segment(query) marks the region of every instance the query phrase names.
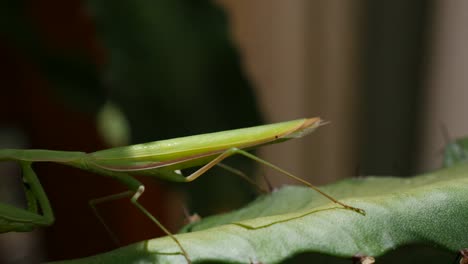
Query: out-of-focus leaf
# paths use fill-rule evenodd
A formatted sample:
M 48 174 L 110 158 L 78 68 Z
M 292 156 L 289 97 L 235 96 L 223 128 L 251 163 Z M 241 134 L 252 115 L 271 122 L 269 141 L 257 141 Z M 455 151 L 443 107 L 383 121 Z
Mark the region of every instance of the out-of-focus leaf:
M 445 148 L 444 153 L 444 161 L 443 163 L 444 167 L 448 167 L 456 165 L 456 164 L 466 162 L 468 159 L 468 138 L 461 138 L 449 143 Z
M 126 118 L 119 108 L 111 102 L 107 102 L 100 110 L 97 115 L 97 125 L 98 129 L 104 140 L 108 145 L 112 147 L 130 145 L 130 128 L 128 122 Z

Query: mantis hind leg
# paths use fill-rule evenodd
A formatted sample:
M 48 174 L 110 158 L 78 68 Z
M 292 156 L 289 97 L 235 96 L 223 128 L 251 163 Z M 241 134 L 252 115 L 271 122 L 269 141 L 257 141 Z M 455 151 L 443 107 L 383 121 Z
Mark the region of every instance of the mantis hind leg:
M 124 198 L 131 196 L 130 200 L 133 205 L 137 208 L 145 215 L 155 223 L 159 228 L 175 242 L 181 251 L 181 253 L 187 261 L 187 263 L 191 263 L 190 259 L 186 251 L 177 238 L 161 223 L 143 206 L 138 202 L 139 197 L 143 194 L 144 190 L 145 190 L 144 185 L 140 184 L 135 192 L 131 190 L 92 200 L 90 201 L 90 205 L 93 211 L 98 219 L 105 228 L 106 232 L 110 235 L 111 239 L 118 245 L 120 243 L 117 237 L 110 229 L 105 223 L 104 219 L 99 213 L 96 207 L 97 204 Z
M 261 187 L 258 183 L 253 180 L 242 171 L 227 165 L 221 162 L 215 165 L 222 168 L 238 176 L 247 181 L 247 182 L 255 187 L 259 193 L 264 194 L 270 193 L 274 191 L 275 188 L 271 185 L 271 183 L 268 179 L 264 173 L 262 173 L 263 178 L 265 183 L 267 187 L 267 189 Z
M 102 216 L 99 212 L 96 206 L 99 204 L 116 200 L 132 196 L 134 192 L 130 191 L 126 191 L 124 192 L 115 194 L 95 199 L 93 199 L 89 201 L 89 205 L 93 211 L 96 217 L 103 226 L 108 234 L 115 245 L 120 246 L 121 244 L 119 239 L 118 238 L 105 222 L 104 218 Z
M 334 198 L 326 193 L 322 191 L 317 187 L 299 177 L 292 174 L 284 170 L 279 167 L 264 160 L 250 153 L 240 149 L 236 148 L 230 148 L 193 173 L 186 178 L 188 182 L 192 181 L 196 179 L 202 175 L 211 168 L 230 156 L 237 154 L 242 155 L 255 161 L 271 168 L 305 185 L 319 193 L 331 201 L 347 209 L 354 211 L 363 215 L 365 215 L 365 211 L 362 209 L 350 206 L 339 201 Z
M 241 178 L 246 181 L 257 189 L 258 192 L 264 194 L 264 193 L 268 193 L 268 191 L 264 190 L 261 186 L 249 177 L 243 172 L 242 171 L 232 167 L 223 163 L 220 162 L 216 164 L 216 165 L 221 168 L 232 173 L 233 174 L 240 177 Z

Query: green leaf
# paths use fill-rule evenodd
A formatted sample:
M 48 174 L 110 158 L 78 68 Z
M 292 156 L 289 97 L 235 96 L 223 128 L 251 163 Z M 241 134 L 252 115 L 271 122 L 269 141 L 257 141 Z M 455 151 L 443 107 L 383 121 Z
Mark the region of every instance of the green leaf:
M 207 261 L 227 263 L 278 263 L 302 252 L 316 252 L 334 256 L 348 258 L 358 253 L 378 257 L 391 250 L 408 244 L 421 244 L 446 249 L 455 252 L 468 245 L 468 237 L 466 233 L 468 229 L 468 163 L 455 166 L 412 178 L 378 178 L 374 177 L 351 179 L 321 188 L 341 201 L 366 210 L 368 214 L 364 216 L 331 203 L 315 192 L 305 187 L 287 186 L 271 194 L 263 196 L 244 208 L 224 215 L 209 217 L 199 222 L 187 226 L 177 237 L 185 248 L 193 261 Z M 138 243 L 99 255 L 62 263 L 186 263 L 175 244 L 168 236 Z
M 460 163 L 466 162 L 468 159 L 468 138 L 460 138 L 447 144 L 447 145 L 444 150 L 444 161 L 443 163 L 444 167 L 449 167 L 457 164 Z
M 129 123 L 127 119 L 124 114 L 118 106 L 110 101 L 105 103 L 98 113 L 96 117 L 96 121 L 98 130 L 103 139 L 107 145 L 113 147 L 129 145 L 130 143 L 130 137 L 131 131 Z

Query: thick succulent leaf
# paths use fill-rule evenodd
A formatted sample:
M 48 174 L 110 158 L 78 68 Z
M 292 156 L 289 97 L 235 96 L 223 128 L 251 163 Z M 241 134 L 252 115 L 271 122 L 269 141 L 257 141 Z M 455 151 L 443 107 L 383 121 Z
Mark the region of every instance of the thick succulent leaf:
M 186 227 L 177 237 L 185 248 L 193 261 L 211 261 L 217 263 L 278 263 L 301 252 L 316 252 L 341 257 L 350 257 L 358 253 L 378 257 L 391 250 L 403 245 L 414 244 L 422 244 L 443 248 L 454 252 L 468 246 L 468 194 L 468 164 L 461 164 L 445 169 L 408 179 L 394 178 L 362 178 L 343 181 L 321 188 L 346 203 L 365 209 L 368 214 L 364 216 L 331 203 L 313 191 L 304 187 L 294 186 L 287 186 L 269 195 L 263 196 L 244 208 L 228 214 L 210 217 Z M 100 255 L 63 263 L 185 263 L 184 258 L 178 254 L 179 250 L 171 239 L 164 237 L 138 243 Z

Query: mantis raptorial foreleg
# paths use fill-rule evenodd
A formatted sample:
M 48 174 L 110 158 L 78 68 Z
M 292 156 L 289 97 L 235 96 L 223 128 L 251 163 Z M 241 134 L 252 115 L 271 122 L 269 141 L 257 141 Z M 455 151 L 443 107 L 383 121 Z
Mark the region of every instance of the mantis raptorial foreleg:
M 50 203 L 40 182 L 36 175 L 31 166 L 33 164 L 30 162 L 26 162 L 22 161 L 21 165 L 23 172 L 23 181 L 28 184 L 31 191 L 34 195 L 36 199 L 40 206 L 42 212 L 44 224 L 49 225 L 54 222 L 54 215 Z
M 32 230 L 38 226 L 44 226 L 51 225 L 54 221 L 54 215 L 47 197 L 35 173 L 31 167 L 31 162 L 27 161 L 21 161 L 20 165 L 22 169 L 22 175 L 25 186 L 26 196 L 28 204 L 28 208 L 24 209 L 11 206 L 7 204 L 0 204 L 0 221 L 2 224 L 0 227 L 0 232 L 19 231 L 23 232 Z M 40 208 L 41 213 L 38 212 Z
M 307 186 L 321 194 L 333 202 L 343 207 L 354 211 L 363 215 L 365 215 L 365 211 L 359 208 L 353 207 L 343 203 L 335 199 L 321 190 L 315 186 L 304 180 L 282 169 L 277 166 L 266 161 L 250 153 L 240 149 L 234 147 L 227 150 L 212 160 L 190 175 L 185 179 L 189 182 L 193 181 L 202 175 L 214 166 L 218 164 L 223 160 L 233 155 L 238 154 L 242 155 L 253 160 L 269 167 L 297 181 Z

